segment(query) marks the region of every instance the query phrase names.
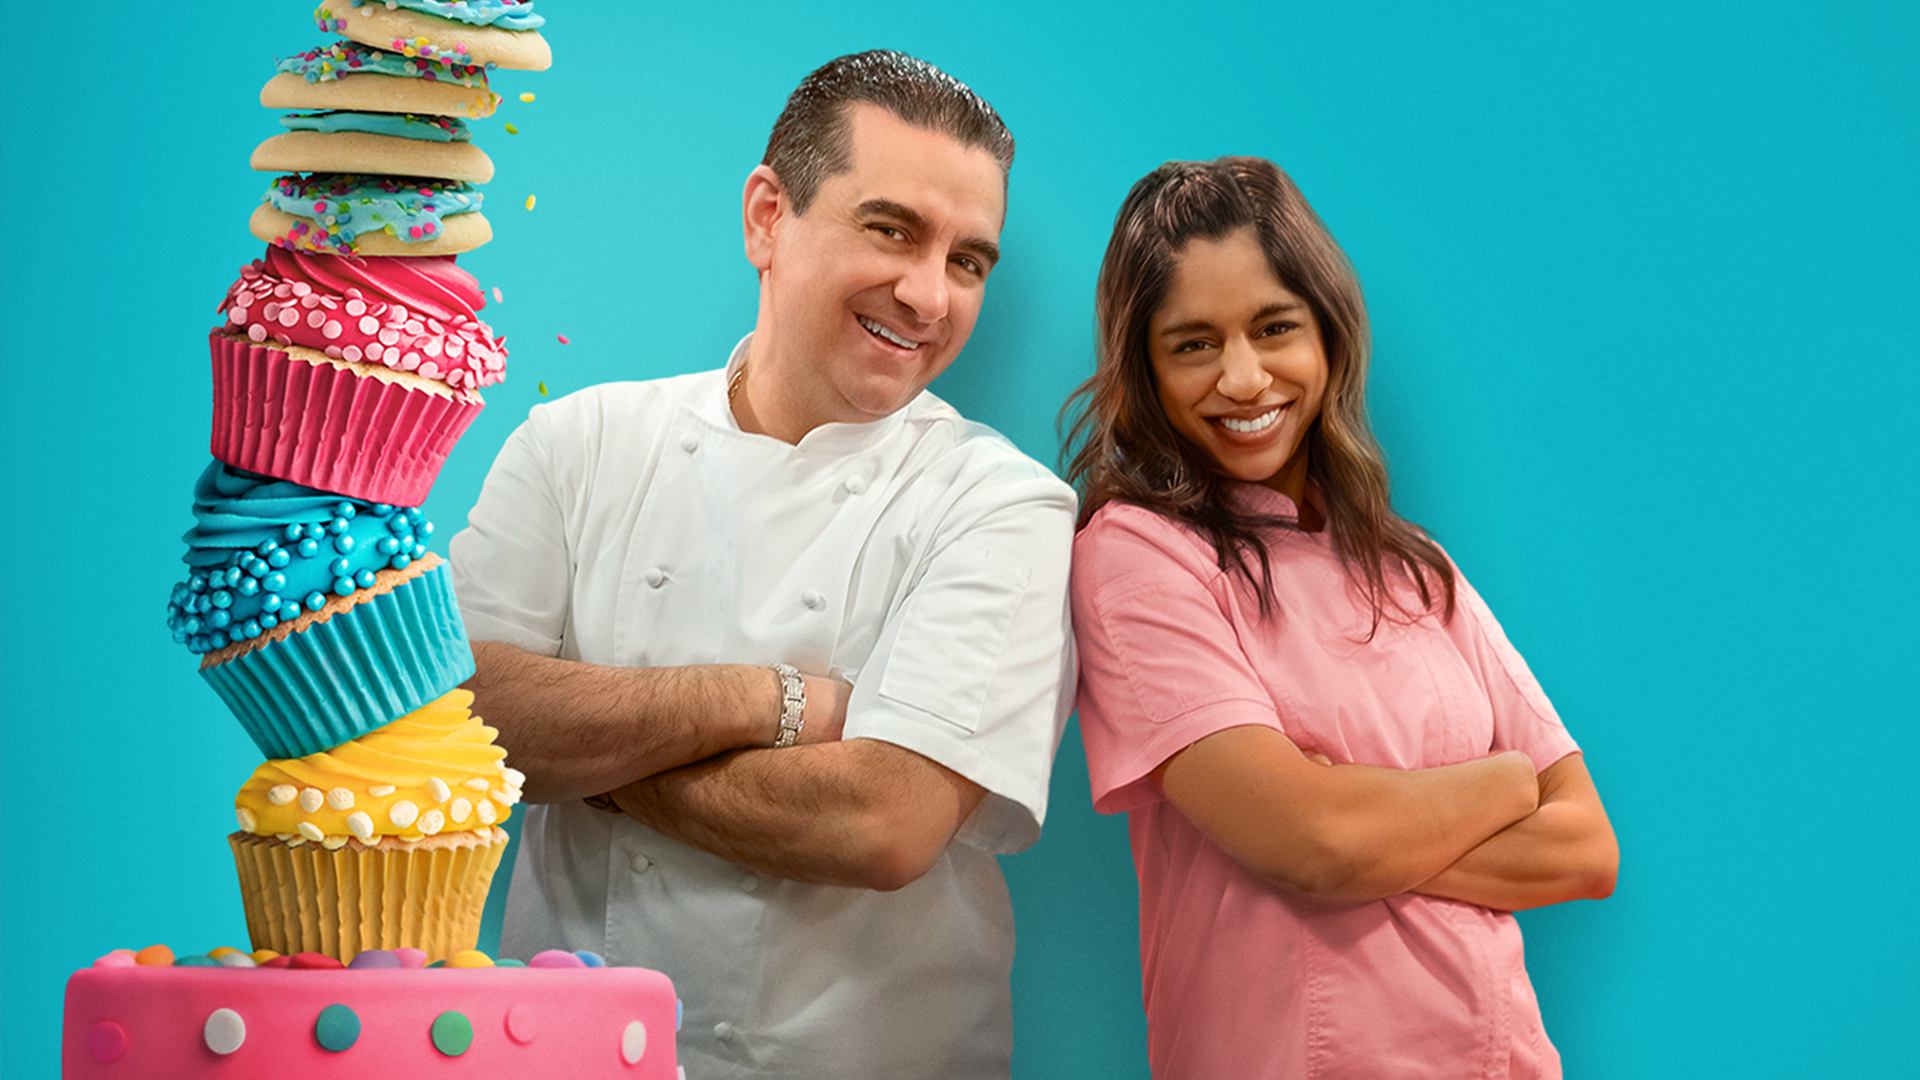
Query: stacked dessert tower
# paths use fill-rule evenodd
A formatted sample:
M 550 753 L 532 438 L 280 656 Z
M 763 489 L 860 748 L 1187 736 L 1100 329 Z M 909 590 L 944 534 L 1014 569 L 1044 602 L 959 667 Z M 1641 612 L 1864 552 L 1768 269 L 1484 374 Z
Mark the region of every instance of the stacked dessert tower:
M 279 954 L 320 954 L 350 964 L 358 953 L 415 950 L 434 961 L 474 948 L 487 889 L 508 839 L 501 828 L 522 782 L 469 707 L 473 660 L 443 562 L 426 548 L 432 529 L 419 509 L 451 448 L 483 405 L 479 390 L 502 379 L 506 350 L 477 314 L 484 294 L 454 258 L 492 238 L 474 186 L 492 178 L 492 161 L 471 143 L 464 119 L 490 116 L 500 97 L 488 88 L 489 68 L 546 69 L 551 57 L 530 4 L 506 0 L 346 0 L 313 13 L 320 28 L 341 38 L 284 61 L 260 94 L 263 106 L 297 111 L 253 153 L 253 169 L 279 172 L 249 225 L 270 247 L 229 289 L 210 337 L 213 371 L 212 461 L 196 484 L 185 581 L 174 586 L 167 617 L 175 639 L 201 657 L 201 671 L 267 758 L 237 795 L 234 852 L 253 948 Z

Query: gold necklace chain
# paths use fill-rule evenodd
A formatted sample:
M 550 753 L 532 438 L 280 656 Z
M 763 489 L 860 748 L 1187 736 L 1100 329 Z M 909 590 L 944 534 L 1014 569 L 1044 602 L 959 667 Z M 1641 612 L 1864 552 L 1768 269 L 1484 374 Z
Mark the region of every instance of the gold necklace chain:
M 729 382 L 727 389 L 727 399 L 730 406 L 734 403 L 747 371 L 746 363 L 744 363 Z

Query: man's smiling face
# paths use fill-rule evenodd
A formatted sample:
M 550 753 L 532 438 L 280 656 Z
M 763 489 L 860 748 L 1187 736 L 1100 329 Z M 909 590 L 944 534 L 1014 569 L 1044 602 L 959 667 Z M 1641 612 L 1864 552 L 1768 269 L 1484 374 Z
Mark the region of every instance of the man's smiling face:
M 986 279 L 998 256 L 998 239 L 1005 212 L 1004 175 L 991 153 L 939 133 L 909 125 L 881 107 L 856 102 L 847 108 L 852 168 L 822 182 L 805 214 L 795 214 L 784 193 L 757 255 L 749 209 L 749 254 L 763 272 L 761 324 L 753 353 L 777 371 L 781 401 L 768 403 L 805 431 L 822 423 L 874 421 L 903 407 L 959 354 L 973 329 L 983 298 Z

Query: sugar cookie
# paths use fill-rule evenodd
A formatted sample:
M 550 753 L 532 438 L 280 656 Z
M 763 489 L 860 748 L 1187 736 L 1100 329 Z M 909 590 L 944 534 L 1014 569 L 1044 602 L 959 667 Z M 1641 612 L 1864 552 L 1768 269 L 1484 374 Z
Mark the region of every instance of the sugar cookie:
M 358 132 L 323 133 L 314 131 L 293 131 L 274 136 L 261 143 L 252 153 L 251 166 L 257 171 L 318 173 L 369 173 L 399 176 L 444 178 L 483 184 L 492 178 L 495 166 L 484 152 L 467 142 L 430 142 L 387 135 Z

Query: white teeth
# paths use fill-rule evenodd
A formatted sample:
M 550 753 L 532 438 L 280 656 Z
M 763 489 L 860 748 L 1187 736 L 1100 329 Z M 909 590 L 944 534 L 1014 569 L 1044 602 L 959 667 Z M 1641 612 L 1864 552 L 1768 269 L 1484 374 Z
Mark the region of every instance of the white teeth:
M 1264 430 L 1276 423 L 1282 410 L 1277 408 L 1251 420 L 1240 420 L 1229 417 L 1221 417 L 1221 422 L 1228 430 L 1240 433 L 1252 433 Z
M 866 329 L 875 335 L 904 348 L 916 350 L 920 347 L 920 343 L 910 341 L 895 334 L 879 323 L 861 316 L 858 321 Z

